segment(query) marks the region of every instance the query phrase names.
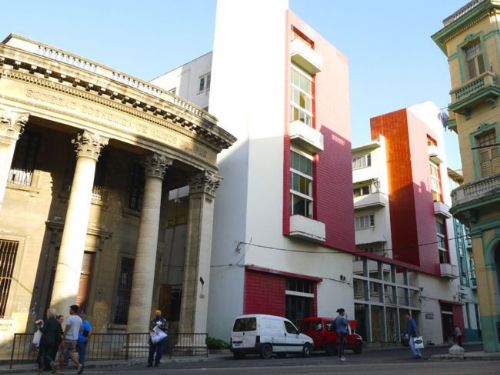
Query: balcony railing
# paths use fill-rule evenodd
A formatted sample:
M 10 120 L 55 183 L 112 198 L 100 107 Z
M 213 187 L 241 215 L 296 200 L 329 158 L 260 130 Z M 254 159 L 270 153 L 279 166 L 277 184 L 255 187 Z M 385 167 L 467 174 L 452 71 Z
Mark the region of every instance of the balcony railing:
M 290 124 L 290 138 L 292 142 L 312 153 L 316 153 L 324 149 L 324 141 L 323 134 L 317 130 L 307 125 L 301 121 L 297 120 Z
M 462 7 L 457 11 L 448 17 L 443 20 L 443 25 L 446 26 L 463 16 L 472 10 L 480 4 L 484 2 L 484 0 L 473 0 L 468 3 Z
M 376 192 L 370 194 L 357 197 L 354 197 L 354 208 L 359 209 L 369 207 L 383 207 L 387 205 L 388 199 L 386 195 L 380 192 Z
M 458 267 L 455 265 L 447 263 L 441 263 L 440 266 L 440 271 L 441 277 L 443 277 L 453 279 L 458 278 L 459 274 L 458 273 Z
M 445 204 L 444 203 L 439 201 L 435 201 L 434 204 L 434 214 L 443 218 L 444 219 L 450 218 L 451 216 L 451 214 L 449 212 L 449 207 Z
M 312 219 L 299 215 L 292 215 L 290 218 L 290 236 L 308 240 L 318 242 L 322 242 L 326 240 L 325 224 L 316 220 Z
M 300 39 L 296 39 L 291 42 L 290 49 L 290 54 L 293 62 L 302 68 L 310 74 L 314 74 L 321 71 L 322 65 L 322 59 L 320 55 L 310 46 L 301 40 Z
M 452 208 L 473 201 L 477 199 L 500 194 L 500 174 L 499 174 L 465 184 L 460 187 L 453 190 L 451 194 L 452 202 Z
M 33 170 L 15 169 L 10 169 L 9 171 L 8 182 L 16 185 L 27 186 L 31 186 L 33 178 Z
M 465 84 L 456 89 L 452 90 L 451 93 L 455 101 L 461 100 L 466 97 L 480 89 L 487 86 L 491 86 L 496 85 L 496 75 L 492 72 L 488 71 L 483 73 L 478 77 L 474 79 L 469 81 Z

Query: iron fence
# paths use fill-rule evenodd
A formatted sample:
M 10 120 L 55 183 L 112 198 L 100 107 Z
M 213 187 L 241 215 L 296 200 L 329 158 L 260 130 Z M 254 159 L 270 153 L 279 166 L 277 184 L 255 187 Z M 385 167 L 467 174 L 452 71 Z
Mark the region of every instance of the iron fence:
M 91 336 L 87 345 L 86 357 L 86 361 L 128 361 L 134 359 L 146 359 L 149 353 L 150 333 L 93 333 Z M 176 333 L 171 335 L 169 334 L 165 351 L 170 357 L 175 356 L 208 356 L 208 349 L 206 345 L 207 333 Z M 9 368 L 12 369 L 15 364 L 36 362 L 37 356 L 37 352 L 32 344 L 33 334 L 29 333 L 15 333 L 13 341 Z

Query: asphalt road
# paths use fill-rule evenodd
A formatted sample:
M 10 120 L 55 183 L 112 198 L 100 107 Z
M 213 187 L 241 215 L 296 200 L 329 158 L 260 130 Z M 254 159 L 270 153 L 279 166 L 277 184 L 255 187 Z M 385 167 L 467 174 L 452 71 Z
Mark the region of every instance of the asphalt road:
M 219 374 L 223 375 L 228 374 L 247 375 L 262 374 L 290 375 L 297 374 L 351 374 L 390 375 L 395 374 L 414 375 L 467 375 L 471 374 L 500 375 L 500 361 L 474 361 L 470 360 L 440 361 L 428 361 L 429 355 L 447 353 L 447 347 L 425 349 L 423 360 L 412 359 L 410 349 L 406 348 L 387 350 L 368 351 L 359 355 L 346 353 L 346 362 L 339 362 L 337 358 L 319 354 L 306 358 L 290 356 L 286 358 L 263 360 L 256 356 L 238 360 L 234 359 L 230 356 L 222 356 L 205 361 L 197 362 L 176 362 L 164 363 L 158 368 L 147 368 L 140 365 L 126 368 L 122 367 L 113 368 L 89 369 L 84 372 L 90 374 L 102 374 L 115 373 L 131 375 L 151 373 L 152 375 L 169 374 L 187 375 L 196 374 Z M 466 347 L 467 352 L 481 350 L 481 346 Z M 75 371 L 64 371 L 69 374 Z

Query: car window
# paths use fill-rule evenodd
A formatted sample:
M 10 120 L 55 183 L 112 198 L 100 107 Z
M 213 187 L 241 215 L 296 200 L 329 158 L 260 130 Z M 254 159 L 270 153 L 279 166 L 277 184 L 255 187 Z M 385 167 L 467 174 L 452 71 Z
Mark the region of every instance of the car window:
M 256 329 L 256 318 L 240 318 L 235 321 L 233 328 L 233 332 L 251 331 L 255 331 Z
M 294 325 L 291 322 L 285 321 L 285 328 L 287 333 L 294 334 L 298 333 L 298 331 Z
M 320 321 L 316 322 L 315 321 L 313 328 L 314 331 L 321 331 L 323 327 L 322 322 Z
M 325 321 L 325 326 L 327 331 L 331 332 L 335 332 L 336 328 L 335 326 L 335 322 L 333 321 L 327 321 L 326 323 Z

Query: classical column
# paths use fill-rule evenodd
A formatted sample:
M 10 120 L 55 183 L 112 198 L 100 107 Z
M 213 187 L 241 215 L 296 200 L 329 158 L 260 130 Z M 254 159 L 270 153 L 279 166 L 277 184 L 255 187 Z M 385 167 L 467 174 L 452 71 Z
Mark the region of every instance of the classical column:
M 9 108 L 2 108 L 0 111 L 0 209 L 2 206 L 3 200 L 7 183 L 9 172 L 12 162 L 15 149 L 16 143 L 23 131 L 29 117 L 28 113 Z
M 51 306 L 56 308 L 58 313 L 66 314 L 70 305 L 75 303 L 79 287 L 81 270 L 84 254 L 84 249 L 88 226 L 92 195 L 92 191 L 96 165 L 102 149 L 108 143 L 108 139 L 87 131 L 81 131 L 72 141 L 75 147 L 77 158 L 69 199 L 60 246 L 52 295 Z
M 152 307 L 152 303 L 158 239 L 163 178 L 167 167 L 172 164 L 172 160 L 162 155 L 156 154 L 152 154 L 146 158 L 145 165 L 145 182 L 143 202 L 135 259 L 131 294 L 128 315 L 128 320 L 127 331 L 130 333 L 147 332 L 149 328 L 149 324 Z
M 179 329 L 180 333 L 206 333 L 210 268 L 211 256 L 214 200 L 215 192 L 222 178 L 212 171 L 205 171 L 191 178 L 190 185 L 187 243 L 186 248 Z

